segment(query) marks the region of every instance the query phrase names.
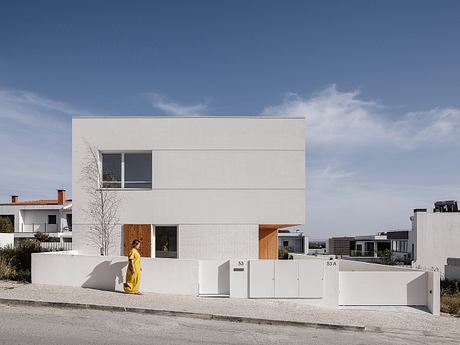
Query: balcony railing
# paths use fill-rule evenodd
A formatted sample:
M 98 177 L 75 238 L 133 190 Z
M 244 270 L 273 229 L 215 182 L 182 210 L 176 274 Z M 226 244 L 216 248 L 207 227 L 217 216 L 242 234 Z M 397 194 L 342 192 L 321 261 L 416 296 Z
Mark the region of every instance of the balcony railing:
M 58 232 L 57 224 L 56 224 L 37 223 L 39 224 L 22 224 L 22 232 L 30 232 L 34 233 L 38 232 L 45 233 L 54 233 Z
M 42 248 L 53 251 L 68 251 L 72 250 L 72 242 L 41 242 L 40 245 Z
M 374 257 L 374 251 L 363 251 L 351 250 L 351 256 L 358 257 Z

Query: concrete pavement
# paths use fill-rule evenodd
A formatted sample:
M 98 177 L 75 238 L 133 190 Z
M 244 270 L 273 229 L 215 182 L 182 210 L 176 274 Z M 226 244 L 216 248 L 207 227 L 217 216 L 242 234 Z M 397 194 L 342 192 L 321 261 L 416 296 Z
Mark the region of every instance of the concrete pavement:
M 277 324 L 276 320 L 302 324 L 319 325 L 346 326 L 358 330 L 364 328 L 368 331 L 398 334 L 416 334 L 437 337 L 446 337 L 460 340 L 460 319 L 446 316 L 436 317 L 423 310 L 406 307 L 362 308 L 350 308 L 338 310 L 313 307 L 297 302 L 282 300 L 266 300 L 211 298 L 157 294 L 146 294 L 142 296 L 130 295 L 115 292 L 78 288 L 0 282 L 0 302 L 6 303 L 10 300 L 31 301 L 40 301 L 48 303 L 62 303 L 62 307 L 69 307 L 73 304 L 90 305 L 102 308 L 114 307 L 120 310 L 133 308 L 142 310 L 165 311 L 174 315 L 195 317 L 191 314 L 214 315 L 223 319 L 227 318 L 235 320 L 242 319 L 266 320 L 266 323 Z
M 20 307 L 3 306 L 0 310 L 0 345 L 22 344 L 47 345 L 61 344 L 72 345 L 88 344 L 95 345 L 109 344 L 113 345 L 122 344 L 155 344 L 159 345 L 168 344 L 186 345 L 203 344 L 213 345 L 236 344 L 261 344 L 265 345 L 294 344 L 312 345 L 325 344 L 347 345 L 356 344 L 378 345 L 401 344 L 413 345 L 418 344 L 459 344 L 456 339 L 420 335 L 362 332 L 270 325 L 245 324 L 239 323 L 163 316 L 90 310 Z

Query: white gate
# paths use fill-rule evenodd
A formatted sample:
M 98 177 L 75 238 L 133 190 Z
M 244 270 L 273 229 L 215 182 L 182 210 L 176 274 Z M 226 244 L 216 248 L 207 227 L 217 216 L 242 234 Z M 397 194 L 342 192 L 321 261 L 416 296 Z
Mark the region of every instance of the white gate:
M 312 260 L 249 260 L 249 298 L 323 298 L 324 261 L 322 260 L 310 259 Z
M 228 296 L 230 293 L 230 263 L 228 260 L 224 261 L 220 260 L 199 260 L 199 295 L 215 295 Z

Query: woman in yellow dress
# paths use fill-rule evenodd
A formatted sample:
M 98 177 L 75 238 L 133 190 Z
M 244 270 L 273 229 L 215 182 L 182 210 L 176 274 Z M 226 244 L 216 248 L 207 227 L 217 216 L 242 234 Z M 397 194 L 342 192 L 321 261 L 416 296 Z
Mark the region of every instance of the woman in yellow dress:
M 128 255 L 129 262 L 127 271 L 126 282 L 124 285 L 124 289 L 125 293 L 136 294 L 140 294 L 139 290 L 140 284 L 140 274 L 141 276 L 140 259 L 141 257 L 139 251 L 141 241 L 135 239 L 132 243 L 132 248 Z

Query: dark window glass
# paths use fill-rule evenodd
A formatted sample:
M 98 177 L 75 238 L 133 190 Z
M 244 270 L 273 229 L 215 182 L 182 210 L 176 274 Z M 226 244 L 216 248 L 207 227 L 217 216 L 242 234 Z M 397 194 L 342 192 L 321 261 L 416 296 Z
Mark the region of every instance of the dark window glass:
M 56 224 L 56 215 L 48 215 L 48 224 Z
M 70 213 L 66 214 L 67 225 L 68 225 L 69 230 L 72 229 L 72 214 L 68 214 Z
M 102 154 L 102 161 L 103 183 L 103 187 L 110 188 L 121 188 L 121 154 Z
M 151 153 L 126 153 L 124 158 L 125 166 L 125 181 L 124 188 L 152 188 L 152 157 Z
M 155 256 L 159 258 L 177 258 L 177 226 L 156 226 L 155 229 Z

